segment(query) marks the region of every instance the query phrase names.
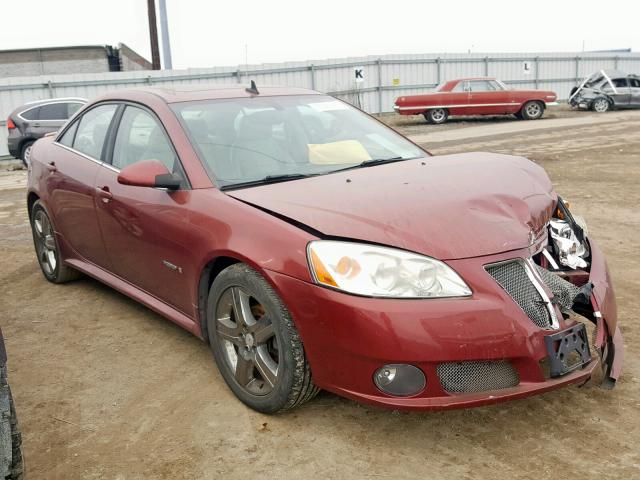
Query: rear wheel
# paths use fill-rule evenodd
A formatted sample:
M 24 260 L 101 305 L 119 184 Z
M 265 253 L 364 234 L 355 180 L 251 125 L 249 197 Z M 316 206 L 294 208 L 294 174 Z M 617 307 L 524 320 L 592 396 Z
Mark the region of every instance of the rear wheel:
M 594 112 L 599 113 L 603 113 L 609 110 L 611 105 L 607 98 L 603 97 L 597 97 L 597 98 L 593 100 L 591 107 Z
M 237 397 L 248 406 L 263 413 L 275 413 L 296 407 L 314 397 L 319 391 L 314 384 L 301 340 L 289 313 L 279 296 L 259 273 L 244 264 L 238 263 L 227 268 L 217 276 L 210 290 L 207 311 L 207 328 L 210 344 L 218 367 L 225 381 Z
M 23 163 L 26 167 L 28 167 L 31 161 L 31 152 L 33 147 L 34 141 L 28 141 L 22 146 L 21 151 L 21 155 L 20 157 Z
M 34 203 L 32 208 L 31 221 L 32 233 L 36 252 L 39 264 L 44 275 L 47 280 L 53 283 L 64 283 L 79 277 L 80 273 L 74 269 L 64 264 L 61 259 L 60 252 L 52 223 L 46 211 L 39 200 Z
M 543 116 L 544 111 L 544 107 L 542 103 L 538 101 L 529 101 L 524 104 L 520 111 L 520 115 L 522 119 L 527 120 L 533 120 L 538 119 Z
M 446 122 L 448 118 L 448 113 L 447 109 L 443 108 L 436 108 L 428 110 L 423 114 L 428 123 L 435 124 L 442 124 Z

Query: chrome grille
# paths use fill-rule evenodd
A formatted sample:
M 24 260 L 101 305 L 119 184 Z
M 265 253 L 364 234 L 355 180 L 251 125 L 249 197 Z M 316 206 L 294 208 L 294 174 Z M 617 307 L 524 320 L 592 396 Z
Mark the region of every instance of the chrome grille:
M 452 393 L 470 393 L 502 389 L 512 387 L 519 384 L 519 376 L 517 372 L 508 361 L 467 361 L 465 362 L 457 362 L 443 363 L 437 366 L 437 372 L 442 386 L 445 391 Z
M 526 270 L 524 263 L 520 260 L 515 260 L 486 266 L 485 269 L 496 281 L 513 299 L 536 325 L 542 328 L 551 328 L 552 324 L 552 320 L 548 309 L 547 304 L 536 287 L 532 282 Z

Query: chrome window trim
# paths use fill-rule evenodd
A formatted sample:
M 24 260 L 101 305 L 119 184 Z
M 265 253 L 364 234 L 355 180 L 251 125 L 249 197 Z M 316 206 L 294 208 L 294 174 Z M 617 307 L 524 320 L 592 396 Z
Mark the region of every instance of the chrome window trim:
M 397 108 L 400 110 L 428 109 L 441 108 L 454 108 L 477 107 L 481 107 L 504 106 L 509 106 L 518 105 L 519 102 L 514 101 L 507 103 L 500 103 L 478 104 L 459 104 L 449 105 L 445 104 L 441 105 L 430 105 L 408 106 L 401 106 Z
M 39 108 L 43 106 L 66 103 L 76 103 L 82 106 L 86 105 L 86 102 L 84 102 L 77 100 L 58 100 L 49 102 L 45 102 L 38 105 L 33 106 L 23 110 L 15 115 L 23 121 L 28 122 L 55 122 L 66 121 L 73 117 L 75 114 L 65 119 L 58 119 L 36 120 L 30 120 L 23 117 L 22 114 L 35 109 Z
M 96 159 L 88 155 L 73 148 L 60 143 L 58 141 L 54 141 L 53 144 L 78 155 L 99 165 L 106 167 L 111 170 L 119 174 L 121 170 L 120 170 L 105 162 Z

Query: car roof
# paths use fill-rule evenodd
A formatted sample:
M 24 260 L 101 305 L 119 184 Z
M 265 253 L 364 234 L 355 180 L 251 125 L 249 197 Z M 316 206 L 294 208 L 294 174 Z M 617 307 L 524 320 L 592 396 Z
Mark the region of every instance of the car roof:
M 21 107 L 32 107 L 52 103 L 70 102 L 87 103 L 89 100 L 79 97 L 62 97 L 58 98 L 54 98 L 44 99 L 32 101 L 26 103 Z
M 197 85 L 184 85 L 148 87 L 114 91 L 101 97 L 100 100 L 117 99 L 124 97 L 129 98 L 141 97 L 150 94 L 159 97 L 167 103 L 174 103 L 207 100 L 238 98 L 247 98 L 257 96 L 247 91 L 248 85 L 229 84 L 225 85 Z M 271 86 L 262 86 L 258 85 L 259 97 L 302 95 L 322 95 L 321 93 L 307 89 L 293 87 Z
M 453 80 L 450 81 L 452 82 L 468 81 L 481 80 L 496 80 L 496 78 L 494 77 L 463 77 L 465 78 L 460 78 Z

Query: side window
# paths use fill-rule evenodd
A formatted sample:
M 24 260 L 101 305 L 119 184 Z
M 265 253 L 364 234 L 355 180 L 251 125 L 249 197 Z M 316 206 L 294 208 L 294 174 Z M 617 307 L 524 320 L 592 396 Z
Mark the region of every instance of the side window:
M 618 88 L 624 88 L 628 87 L 627 79 L 625 78 L 618 78 L 616 79 L 612 79 L 612 81 L 615 87 Z
M 32 108 L 21 113 L 20 114 L 24 119 L 29 120 L 37 120 L 39 119 L 39 115 L 40 107 L 35 107 L 37 108 Z
M 454 92 L 460 92 L 467 91 L 467 90 L 466 86 L 467 82 L 461 81 L 451 90 Z
M 40 107 L 39 118 L 41 120 L 63 120 L 67 118 L 67 104 L 63 103 L 54 103 L 52 104 L 43 105 Z
M 496 81 L 494 80 L 492 80 L 488 82 L 491 89 L 491 90 L 498 91 L 502 91 L 503 89 L 503 87 Z
M 73 145 L 73 148 L 95 159 L 101 159 L 104 142 L 111 121 L 117 107 L 116 105 L 103 105 L 94 108 L 88 111 L 81 117 Z
M 83 105 L 82 103 L 72 102 L 73 103 L 69 103 L 65 104 L 67 109 L 66 114 L 64 118 L 67 119 L 74 115 Z
M 59 141 L 60 145 L 61 144 L 72 148 L 74 137 L 78 127 L 79 121 L 75 121 L 66 131 Z
M 155 118 L 145 110 L 135 107 L 127 106 L 121 119 L 115 141 L 112 162 L 113 166 L 119 169 L 143 160 L 154 159 L 164 164 L 170 172 L 181 174 L 180 167 L 172 146 L 164 130 Z
M 489 91 L 494 91 L 495 89 L 496 88 L 492 88 L 489 82 L 484 80 L 480 80 L 478 81 L 470 81 L 469 83 L 470 87 L 470 91 L 474 92 Z
M 640 79 L 636 79 L 632 78 L 630 80 L 629 78 L 630 86 L 633 88 L 640 88 Z

